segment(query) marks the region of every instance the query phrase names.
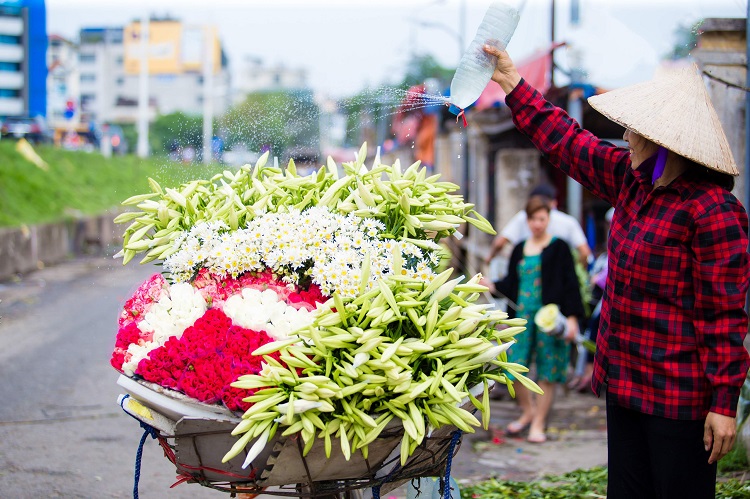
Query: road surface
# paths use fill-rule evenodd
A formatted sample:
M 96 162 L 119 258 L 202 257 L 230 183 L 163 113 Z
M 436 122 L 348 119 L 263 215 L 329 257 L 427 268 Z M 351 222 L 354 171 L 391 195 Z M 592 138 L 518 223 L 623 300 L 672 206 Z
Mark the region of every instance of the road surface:
M 124 267 L 110 258 L 86 257 L 35 272 L 14 282 L 0 284 L 0 435 L 0 498 L 124 498 L 133 496 L 134 461 L 142 431 L 138 423 L 123 412 L 115 402 L 122 390 L 115 384 L 118 374 L 109 364 L 119 310 L 141 282 L 160 268 L 131 263 Z M 453 475 L 461 484 L 493 476 L 524 481 L 549 473 L 559 473 L 606 463 L 603 402 L 591 395 L 561 394 L 551 417 L 551 440 L 543 445 L 528 444 L 524 439 L 507 439 L 497 430 L 467 435 L 454 461 Z M 176 480 L 175 468 L 167 461 L 157 443 L 149 438 L 144 448 L 139 490 L 141 498 L 221 498 L 229 495 L 190 483 L 169 488 Z M 506 396 L 505 400 L 492 403 L 492 428 L 502 428 L 518 415 L 514 403 Z M 405 497 L 403 488 L 388 495 Z

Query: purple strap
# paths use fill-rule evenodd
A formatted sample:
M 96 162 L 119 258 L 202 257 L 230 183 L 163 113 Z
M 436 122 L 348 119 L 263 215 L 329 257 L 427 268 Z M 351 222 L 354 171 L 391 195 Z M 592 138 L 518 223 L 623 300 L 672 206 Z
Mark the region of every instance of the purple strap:
M 659 148 L 655 165 L 652 176 L 652 184 L 656 182 L 662 175 L 664 171 L 667 157 L 668 150 L 660 145 Z

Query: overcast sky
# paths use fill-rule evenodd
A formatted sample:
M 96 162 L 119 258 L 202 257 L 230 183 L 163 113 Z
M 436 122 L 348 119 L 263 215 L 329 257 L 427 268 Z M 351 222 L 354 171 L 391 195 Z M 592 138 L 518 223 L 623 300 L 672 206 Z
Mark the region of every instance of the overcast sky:
M 463 17 L 464 49 L 472 39 L 490 2 L 486 0 L 212 0 L 200 2 L 188 0 L 46 0 L 48 32 L 76 39 L 80 27 L 122 26 L 131 20 L 149 14 L 170 15 L 190 24 L 210 23 L 216 25 L 233 69 L 238 69 L 246 56 L 259 57 L 267 64 L 307 69 L 309 82 L 316 90 L 333 97 L 352 95 L 366 86 L 372 87 L 400 81 L 405 73 L 411 52 L 433 54 L 443 66 L 455 67 L 462 51 L 458 42 Z M 747 0 L 580 0 L 581 22 L 578 28 L 570 26 L 570 0 L 556 0 L 556 39 L 569 41 L 569 48 L 559 52 L 558 63 L 565 68 L 578 59 L 582 62 L 592 83 L 609 88 L 649 79 L 659 59 L 675 45 L 674 29 L 680 24 L 689 25 L 703 17 L 746 17 Z M 505 0 L 510 4 L 522 8 L 521 21 L 507 50 L 518 61 L 550 43 L 551 0 Z

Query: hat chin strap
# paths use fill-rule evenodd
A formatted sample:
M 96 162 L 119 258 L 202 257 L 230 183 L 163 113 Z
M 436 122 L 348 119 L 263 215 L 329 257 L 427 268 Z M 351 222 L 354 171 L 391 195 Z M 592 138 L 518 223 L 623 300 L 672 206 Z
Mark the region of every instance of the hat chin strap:
M 659 146 L 657 157 L 655 165 L 652 176 L 652 185 L 663 175 L 666 163 L 668 150 L 664 146 Z

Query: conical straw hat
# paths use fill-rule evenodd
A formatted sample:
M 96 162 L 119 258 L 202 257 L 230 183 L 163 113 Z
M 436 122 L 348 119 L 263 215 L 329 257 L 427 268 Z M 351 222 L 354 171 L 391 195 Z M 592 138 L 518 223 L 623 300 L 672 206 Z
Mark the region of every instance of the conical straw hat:
M 692 64 L 687 67 L 671 71 L 652 80 L 608 92 L 588 99 L 590 105 L 611 120 L 676 153 L 714 170 L 733 175 L 740 175 L 730 147 L 696 65 Z

